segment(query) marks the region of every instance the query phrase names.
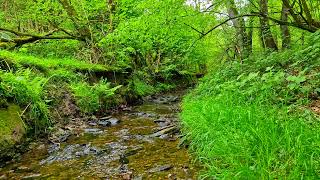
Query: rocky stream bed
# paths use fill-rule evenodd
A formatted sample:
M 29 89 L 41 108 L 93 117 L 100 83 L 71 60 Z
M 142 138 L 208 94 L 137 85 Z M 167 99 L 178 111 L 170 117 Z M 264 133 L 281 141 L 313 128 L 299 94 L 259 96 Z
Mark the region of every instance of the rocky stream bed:
M 71 119 L 70 123 L 67 127 L 61 128 L 49 139 L 50 143 L 36 143 L 32 144 L 29 151 L 22 155 L 20 159 L 14 162 L 9 163 L 0 169 L 0 179 L 122 179 L 126 180 L 153 179 L 196 179 L 197 174 L 199 167 L 192 162 L 186 149 L 179 146 L 179 121 L 177 115 L 179 111 L 179 105 L 180 99 L 179 95 L 170 94 L 156 97 L 152 97 L 146 98 L 145 102 L 141 105 L 125 108 L 121 111 L 105 117 L 92 117 Z

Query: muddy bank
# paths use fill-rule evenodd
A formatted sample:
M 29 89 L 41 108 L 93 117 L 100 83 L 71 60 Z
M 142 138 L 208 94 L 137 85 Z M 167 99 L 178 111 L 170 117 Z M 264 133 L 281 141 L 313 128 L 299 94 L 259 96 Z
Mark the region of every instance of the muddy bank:
M 60 178 L 103 179 L 195 179 L 200 168 L 193 164 L 186 149 L 179 147 L 179 121 L 177 115 L 179 110 L 180 94 L 168 94 L 154 98 L 146 98 L 144 104 L 137 106 L 124 108 L 123 111 L 109 115 L 98 117 L 75 118 L 70 120 L 71 123 L 50 138 L 50 143 L 46 143 L 32 144 L 31 150 L 23 155 L 20 160 L 10 163 L 0 170 L 0 179 L 29 179 L 55 179 Z

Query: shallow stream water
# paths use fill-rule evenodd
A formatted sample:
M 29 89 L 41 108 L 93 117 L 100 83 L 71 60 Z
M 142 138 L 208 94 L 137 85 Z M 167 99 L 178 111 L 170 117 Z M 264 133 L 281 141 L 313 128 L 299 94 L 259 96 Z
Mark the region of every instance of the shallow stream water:
M 34 143 L 31 150 L 22 155 L 20 160 L 9 164 L 0 169 L 0 179 L 122 179 L 126 180 L 153 179 L 196 179 L 199 167 L 193 163 L 186 149 L 179 147 L 179 134 L 178 130 L 179 122 L 178 117 L 180 97 L 176 94 L 168 94 L 153 98 L 149 98 L 142 104 L 111 115 L 107 117 L 80 119 L 73 119 L 68 127 L 62 130 L 60 134 L 48 144 L 40 143 Z

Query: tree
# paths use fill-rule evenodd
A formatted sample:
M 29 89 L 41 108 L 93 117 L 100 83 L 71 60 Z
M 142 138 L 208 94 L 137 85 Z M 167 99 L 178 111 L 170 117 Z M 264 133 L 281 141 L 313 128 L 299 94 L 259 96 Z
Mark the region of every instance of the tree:
M 290 48 L 291 44 L 291 36 L 290 31 L 288 25 L 282 24 L 284 25 L 280 25 L 281 30 L 282 34 L 282 48 L 287 49 L 285 48 Z M 284 22 L 288 22 L 289 10 L 289 8 L 284 5 L 286 4 L 282 3 L 281 20 Z
M 265 47 L 274 50 L 278 50 L 278 48 L 275 40 L 270 29 L 268 14 L 268 0 L 260 0 L 260 14 L 263 14 L 260 17 L 261 35 L 264 46 Z
M 236 30 L 236 34 L 238 45 L 239 43 L 239 51 L 240 57 L 241 59 L 246 58 L 249 56 L 252 51 L 252 30 L 251 28 L 246 28 L 246 23 L 243 17 L 237 18 L 234 17 L 240 16 L 235 3 L 234 0 L 229 0 L 231 1 L 227 1 L 226 6 L 228 10 L 229 17 L 232 18 L 236 18 L 232 20 L 233 25 Z M 248 33 L 247 30 L 248 29 Z

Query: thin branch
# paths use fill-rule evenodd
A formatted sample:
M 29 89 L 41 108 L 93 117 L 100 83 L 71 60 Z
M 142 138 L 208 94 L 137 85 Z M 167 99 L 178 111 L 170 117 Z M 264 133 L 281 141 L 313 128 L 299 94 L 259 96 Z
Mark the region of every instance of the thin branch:
M 202 35 L 204 35 L 204 33 L 200 31 L 188 24 L 184 23 L 183 24 L 189 27 L 195 31 Z

